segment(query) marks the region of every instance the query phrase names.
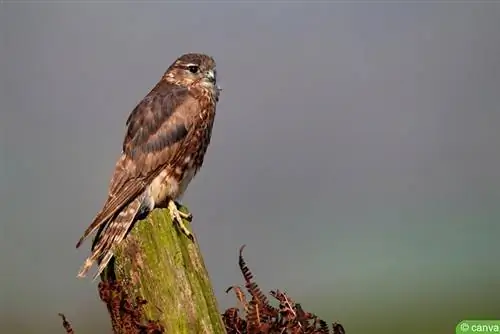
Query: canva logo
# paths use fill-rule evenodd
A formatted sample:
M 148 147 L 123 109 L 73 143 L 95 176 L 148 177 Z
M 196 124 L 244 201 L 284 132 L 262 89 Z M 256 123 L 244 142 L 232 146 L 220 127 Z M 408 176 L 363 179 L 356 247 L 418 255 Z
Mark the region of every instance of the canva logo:
M 496 333 L 500 334 L 500 320 L 464 320 L 459 323 L 456 328 L 456 334 L 464 334 L 469 333 L 467 334 L 480 333 Z

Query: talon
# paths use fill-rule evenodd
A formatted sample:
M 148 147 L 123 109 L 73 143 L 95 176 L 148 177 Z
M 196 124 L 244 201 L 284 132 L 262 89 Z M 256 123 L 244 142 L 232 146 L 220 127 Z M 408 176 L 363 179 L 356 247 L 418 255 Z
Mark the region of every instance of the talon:
M 190 213 L 185 213 L 181 211 L 179 211 L 181 217 L 189 222 L 192 222 L 193 218 L 193 215 Z
M 188 222 L 192 222 L 193 218 L 193 217 L 192 213 L 188 212 L 188 213 L 183 212 L 179 210 L 182 205 L 179 202 L 175 201 L 174 202 L 181 217 L 182 218 L 188 221 Z
M 183 214 L 185 216 L 189 215 L 178 210 L 177 203 L 173 201 L 170 201 L 168 205 L 168 209 L 169 209 L 172 220 L 179 228 L 183 234 L 185 234 L 190 240 L 194 242 L 194 236 L 187 228 L 184 224 L 182 218 Z

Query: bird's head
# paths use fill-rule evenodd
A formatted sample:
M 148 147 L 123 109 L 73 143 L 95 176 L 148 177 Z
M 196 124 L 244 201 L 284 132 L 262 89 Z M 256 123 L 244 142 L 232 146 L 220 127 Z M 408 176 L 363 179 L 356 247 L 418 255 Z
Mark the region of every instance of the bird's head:
M 221 89 L 217 85 L 217 79 L 216 64 L 214 59 L 208 55 L 197 53 L 189 53 L 181 56 L 168 68 L 164 76 L 164 79 L 169 82 L 186 87 L 195 86 L 208 90 L 212 93 L 217 96 Z

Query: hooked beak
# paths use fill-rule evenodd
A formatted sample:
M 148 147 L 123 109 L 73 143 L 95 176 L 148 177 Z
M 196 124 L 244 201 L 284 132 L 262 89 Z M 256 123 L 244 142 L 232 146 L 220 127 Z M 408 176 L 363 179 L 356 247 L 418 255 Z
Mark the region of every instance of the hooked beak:
M 210 70 L 205 73 L 205 78 L 209 81 L 213 83 L 217 82 L 216 81 L 216 76 L 214 71 L 212 70 Z

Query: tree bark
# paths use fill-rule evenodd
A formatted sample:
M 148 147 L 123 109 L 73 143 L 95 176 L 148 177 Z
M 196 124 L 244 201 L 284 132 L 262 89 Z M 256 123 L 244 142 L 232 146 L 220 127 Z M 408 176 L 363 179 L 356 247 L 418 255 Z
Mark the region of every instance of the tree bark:
M 120 283 L 128 296 L 134 301 L 139 296 L 147 301 L 143 308 L 144 316 L 150 320 L 157 320 L 165 330 L 165 333 L 194 333 L 213 334 L 226 333 L 209 278 L 198 244 L 190 240 L 175 227 L 167 209 L 155 209 L 145 220 L 137 222 L 115 254 L 115 258 L 101 277 L 103 282 L 115 280 Z M 111 315 L 113 323 L 119 321 Z M 189 223 L 185 221 L 186 227 L 190 228 Z M 185 207 L 182 211 L 187 212 Z

